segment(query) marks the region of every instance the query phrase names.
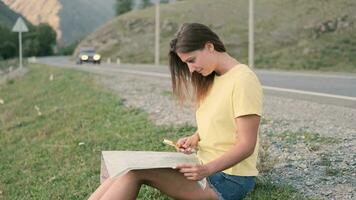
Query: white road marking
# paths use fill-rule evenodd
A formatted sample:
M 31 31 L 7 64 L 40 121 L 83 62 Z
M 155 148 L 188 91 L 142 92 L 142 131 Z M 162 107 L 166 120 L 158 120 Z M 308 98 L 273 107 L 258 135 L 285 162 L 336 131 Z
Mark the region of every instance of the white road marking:
M 154 76 L 157 77 L 169 78 L 172 77 L 168 74 L 153 72 L 146 72 L 134 70 L 129 70 L 119 69 L 115 70 L 117 71 L 127 73 L 142 75 Z
M 291 72 L 275 71 L 257 70 L 254 71 L 258 74 L 260 73 L 263 74 L 286 75 L 289 76 L 296 76 L 313 77 L 329 78 L 333 78 L 350 79 L 356 79 L 355 73 L 353 74 L 348 75 L 346 74 L 328 74 L 324 73 L 322 74 L 318 74 L 315 72 L 310 72 L 310 74 L 299 72 Z
M 338 95 L 335 95 L 324 93 L 313 92 L 300 90 L 290 89 L 274 87 L 266 86 L 262 86 L 263 89 L 278 91 L 287 92 L 295 93 L 300 94 L 310 95 L 322 97 L 336 98 L 345 100 L 349 100 L 356 101 L 356 98 L 354 97 Z

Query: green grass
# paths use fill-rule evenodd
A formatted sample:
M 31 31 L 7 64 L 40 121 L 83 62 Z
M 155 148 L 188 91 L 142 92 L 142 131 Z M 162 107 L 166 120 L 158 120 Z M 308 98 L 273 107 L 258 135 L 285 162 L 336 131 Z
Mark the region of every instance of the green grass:
M 171 151 L 172 149 L 161 143 L 163 137 L 175 139 L 193 132 L 195 128 L 190 126 L 173 127 L 169 126 L 158 126 L 148 120 L 146 113 L 138 109 L 129 108 L 125 107 L 120 99 L 98 85 L 93 77 L 86 73 L 47 67 L 34 64 L 26 75 L 0 86 L 0 96 L 6 103 L 0 105 L 0 199 L 86 199 L 95 189 L 99 184 L 100 162 L 100 151 L 105 150 L 140 150 Z M 279 199 L 285 199 L 291 196 L 302 196 L 288 186 L 275 186 L 267 181 L 258 184 L 256 190 L 250 195 L 249 199 L 270 199 L 271 195 Z M 138 199 L 169 199 L 164 195 L 151 188 L 143 187 Z M 48 80 L 51 74 L 55 75 L 53 81 Z M 41 114 L 34 108 L 37 106 Z
M 173 97 L 173 95 L 172 91 L 165 91 L 161 92 L 161 95 L 164 96 L 169 97 Z
M 283 200 L 281 199 L 297 200 L 306 199 L 292 187 L 290 186 L 278 186 L 273 184 L 272 185 L 270 180 L 266 179 L 257 179 L 256 182 L 255 190 L 251 193 L 244 199 L 249 200 Z M 315 198 L 307 198 L 311 200 Z

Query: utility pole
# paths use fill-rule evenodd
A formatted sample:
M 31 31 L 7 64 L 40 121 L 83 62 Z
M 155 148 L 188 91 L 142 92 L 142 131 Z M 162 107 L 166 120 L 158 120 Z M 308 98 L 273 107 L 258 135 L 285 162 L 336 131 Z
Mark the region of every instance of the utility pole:
M 249 0 L 249 37 L 248 54 L 248 64 L 250 68 L 254 68 L 254 0 Z
M 157 0 L 156 2 L 155 22 L 155 65 L 158 66 L 160 61 L 160 10 L 159 6 L 160 4 L 160 0 Z

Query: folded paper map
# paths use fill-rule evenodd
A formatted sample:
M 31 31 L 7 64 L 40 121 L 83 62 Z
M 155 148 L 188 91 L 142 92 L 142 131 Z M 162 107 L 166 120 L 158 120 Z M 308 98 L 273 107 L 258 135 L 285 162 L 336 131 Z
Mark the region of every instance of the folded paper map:
M 102 180 L 109 177 L 113 178 L 118 177 L 122 175 L 131 170 L 145 169 L 164 168 L 174 168 L 180 164 L 198 164 L 199 161 L 195 154 L 186 155 L 186 154 L 175 152 L 164 152 L 142 151 L 102 151 L 101 165 L 101 176 Z M 206 180 L 204 179 L 197 183 L 204 189 L 206 185 Z

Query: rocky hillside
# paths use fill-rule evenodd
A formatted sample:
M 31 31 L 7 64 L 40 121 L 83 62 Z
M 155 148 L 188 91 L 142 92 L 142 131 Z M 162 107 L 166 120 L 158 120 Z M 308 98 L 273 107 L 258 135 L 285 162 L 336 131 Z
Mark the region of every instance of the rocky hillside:
M 340 0 L 336 1 L 326 0 L 283 0 L 260 0 L 255 2 L 255 18 L 256 24 L 255 31 L 256 57 L 255 66 L 261 68 L 308 69 L 341 70 L 356 71 L 356 39 L 356 11 L 356 0 Z M 180 1 L 166 5 L 161 5 L 161 62 L 167 62 L 167 53 L 169 41 L 180 25 L 184 22 L 200 22 L 208 25 L 219 34 L 226 45 L 229 52 L 243 62 L 247 62 L 248 28 L 248 0 L 193 0 L 191 1 Z M 154 58 L 154 6 L 143 10 L 136 10 L 120 16 L 114 19 L 87 37 L 79 46 L 95 46 L 105 57 L 120 58 L 123 62 L 140 63 L 152 63 Z
M 100 1 L 94 0 L 21 0 L 1 0 L 13 10 L 25 16 L 32 24 L 36 25 L 44 22 L 50 24 L 56 31 L 58 39 L 61 44 L 68 44 L 83 37 L 114 17 L 114 4 L 115 0 L 102 0 Z

